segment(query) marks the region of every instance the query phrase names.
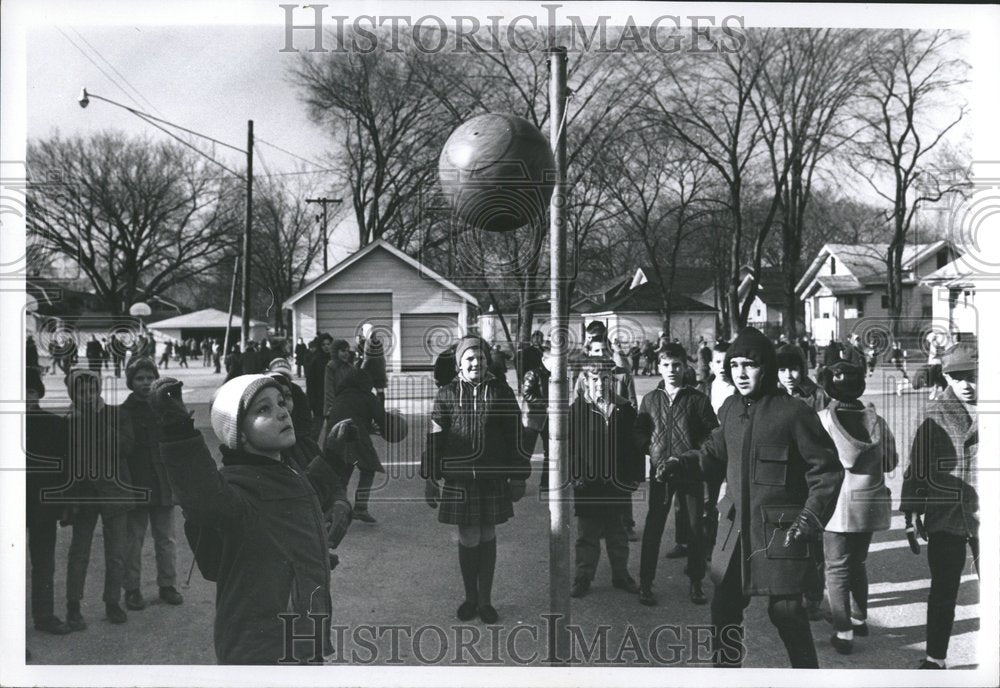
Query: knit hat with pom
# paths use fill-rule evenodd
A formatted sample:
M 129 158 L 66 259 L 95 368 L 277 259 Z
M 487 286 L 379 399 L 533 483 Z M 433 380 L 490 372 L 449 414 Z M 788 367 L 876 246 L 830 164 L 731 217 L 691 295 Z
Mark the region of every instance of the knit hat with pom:
M 270 375 L 255 374 L 236 376 L 224 384 L 215 392 L 211 404 L 210 417 L 213 430 L 221 443 L 230 449 L 235 450 L 239 449 L 241 437 L 240 428 L 247 409 L 258 392 L 269 387 L 281 390 L 280 384 Z
M 290 379 L 292 378 L 292 369 L 291 364 L 288 359 L 279 357 L 272 360 L 269 364 L 267 369 L 269 373 L 279 373 Z

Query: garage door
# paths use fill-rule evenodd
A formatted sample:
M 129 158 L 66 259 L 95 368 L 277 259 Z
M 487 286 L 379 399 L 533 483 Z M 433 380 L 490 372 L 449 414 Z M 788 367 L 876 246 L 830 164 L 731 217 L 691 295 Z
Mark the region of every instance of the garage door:
M 316 321 L 317 333 L 329 333 L 336 339 L 345 339 L 354 346 L 355 338 L 364 323 L 371 323 L 387 350 L 387 354 L 393 340 L 392 331 L 392 293 L 343 293 L 339 294 L 316 294 Z
M 401 314 L 401 343 L 402 365 L 403 369 L 431 369 L 436 356 L 457 341 L 457 332 L 458 318 L 456 313 L 442 313 L 438 314 Z

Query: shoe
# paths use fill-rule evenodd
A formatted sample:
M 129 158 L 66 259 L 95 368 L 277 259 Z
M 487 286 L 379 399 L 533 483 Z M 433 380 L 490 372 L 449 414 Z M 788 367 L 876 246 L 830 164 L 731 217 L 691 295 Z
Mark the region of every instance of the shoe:
M 462 621 L 468 621 L 474 619 L 479 613 L 478 604 L 474 602 L 466 600 L 461 603 L 457 610 L 457 618 Z
M 692 581 L 690 584 L 689 594 L 691 602 L 698 605 L 702 605 L 707 603 L 707 599 L 703 591 L 701 581 Z
M 865 637 L 869 636 L 869 628 L 866 622 L 859 624 L 852 624 L 852 628 L 855 636 L 861 637 Z
M 635 527 L 627 526 L 626 529 L 626 535 L 629 542 L 636 542 L 640 539 L 634 528 Z
M 853 650 L 853 640 L 842 639 L 835 634 L 830 637 L 830 643 L 839 654 L 846 655 L 851 654 Z
M 823 614 L 821 610 L 821 603 L 817 601 L 807 600 L 806 605 L 806 610 L 809 621 L 817 621 L 823 619 Z
M 375 523 L 376 519 L 366 510 L 354 510 L 352 515 L 353 519 L 359 520 L 366 523 Z
M 81 613 L 79 603 L 69 603 L 67 606 L 67 617 L 66 622 L 71 631 L 81 631 L 86 629 L 87 625 Z
M 917 668 L 920 669 L 945 669 L 945 667 L 929 660 L 925 659 L 921 663 Z
M 171 605 L 181 605 L 183 602 L 183 598 L 179 592 L 172 586 L 160 587 L 159 595 L 160 599 Z
M 590 587 L 590 581 L 581 579 L 576 579 L 573 584 L 569 595 L 573 598 L 581 598 L 586 595 Z
M 117 602 L 110 603 L 106 603 L 105 605 L 107 617 L 110 622 L 116 624 L 124 624 L 127 620 L 127 616 L 125 611 L 121 608 Z
M 635 580 L 629 576 L 628 578 L 614 579 L 612 581 L 612 586 L 631 594 L 637 594 L 640 592 L 639 587 Z
M 137 611 L 144 610 L 147 605 L 139 589 L 125 591 L 125 597 L 124 595 L 126 609 Z
M 494 607 L 490 605 L 483 605 L 478 608 L 479 617 L 485 624 L 496 624 L 499 618 L 498 614 Z
M 64 622 L 55 615 L 49 615 L 35 622 L 34 628 L 39 631 L 55 635 L 65 635 L 71 633 L 73 629 L 70 628 L 68 624 Z
M 688 549 L 686 545 L 678 544 L 670 550 L 665 554 L 665 558 L 670 559 L 674 559 L 686 557 L 688 553 Z
M 657 606 L 657 599 L 649 587 L 640 587 L 639 596 L 639 603 L 648 606 Z

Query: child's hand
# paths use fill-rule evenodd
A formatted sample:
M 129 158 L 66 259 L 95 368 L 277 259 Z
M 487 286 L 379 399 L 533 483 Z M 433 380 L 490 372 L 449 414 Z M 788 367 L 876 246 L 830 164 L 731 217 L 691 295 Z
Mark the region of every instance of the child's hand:
M 340 543 L 345 535 L 352 519 L 352 507 L 350 503 L 345 500 L 339 500 L 334 503 L 331 516 L 332 523 L 329 536 L 329 544 L 332 548 L 336 548 Z
M 436 509 L 440 500 L 440 489 L 436 481 L 429 479 L 425 483 L 425 500 L 432 509 Z
M 183 383 L 172 377 L 165 377 L 155 380 L 152 384 L 150 390 L 150 404 L 161 426 L 165 426 L 189 420 L 193 412 L 188 410 L 183 402 L 182 391 Z

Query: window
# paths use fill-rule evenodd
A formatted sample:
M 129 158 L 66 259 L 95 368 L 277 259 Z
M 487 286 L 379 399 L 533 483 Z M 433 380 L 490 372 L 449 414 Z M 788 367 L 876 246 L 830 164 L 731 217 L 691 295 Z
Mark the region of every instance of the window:
M 831 276 L 836 274 L 836 261 L 835 257 L 831 256 L 830 261 L 830 272 Z
M 925 293 L 921 295 L 921 318 L 931 318 L 933 314 L 932 299 L 932 294 Z
M 844 306 L 847 308 L 853 308 L 854 306 L 854 300 L 852 296 L 845 296 L 844 299 Z
M 889 310 L 889 295 L 885 294 L 881 296 L 881 308 L 885 310 Z
M 826 312 L 825 311 L 822 315 L 822 319 L 829 319 L 830 314 Z
M 761 310 L 760 309 L 756 309 L 756 316 L 759 318 L 761 314 Z

